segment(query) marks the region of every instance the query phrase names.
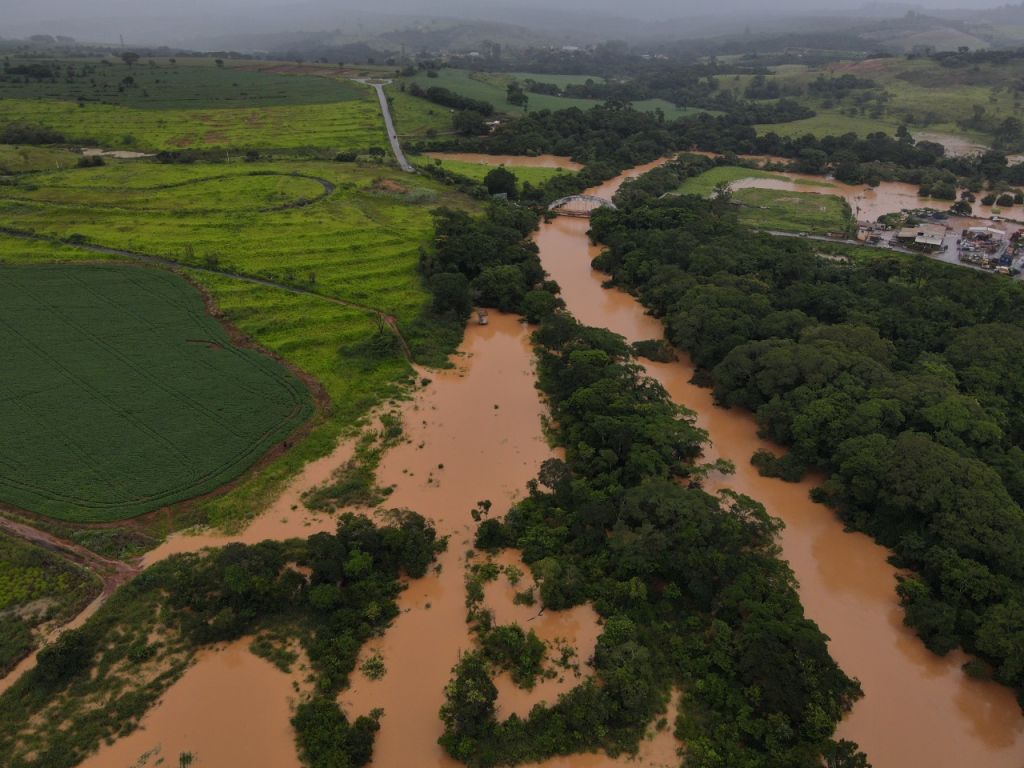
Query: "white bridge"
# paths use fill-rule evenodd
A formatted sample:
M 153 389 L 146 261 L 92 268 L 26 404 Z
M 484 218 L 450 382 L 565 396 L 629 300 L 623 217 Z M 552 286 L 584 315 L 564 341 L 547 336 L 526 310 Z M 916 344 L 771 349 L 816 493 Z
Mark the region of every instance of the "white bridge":
M 573 195 L 558 199 L 549 204 L 548 210 L 561 215 L 589 218 L 592 212 L 598 208 L 605 207 L 617 209 L 612 201 L 602 197 L 593 195 Z

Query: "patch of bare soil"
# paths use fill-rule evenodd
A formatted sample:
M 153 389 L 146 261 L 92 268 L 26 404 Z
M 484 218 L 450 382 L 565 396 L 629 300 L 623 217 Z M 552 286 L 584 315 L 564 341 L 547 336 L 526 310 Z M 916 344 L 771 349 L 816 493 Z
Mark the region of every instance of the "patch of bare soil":
M 376 191 L 384 192 L 394 194 L 404 194 L 408 193 L 409 189 L 403 185 L 389 178 L 377 178 L 370 187 Z

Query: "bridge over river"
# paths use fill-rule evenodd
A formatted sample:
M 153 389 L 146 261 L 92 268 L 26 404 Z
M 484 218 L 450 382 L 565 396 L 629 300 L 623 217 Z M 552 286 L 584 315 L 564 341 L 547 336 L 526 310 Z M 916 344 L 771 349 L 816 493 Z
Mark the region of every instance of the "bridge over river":
M 603 207 L 616 208 L 613 202 L 606 198 L 595 195 L 580 194 L 561 198 L 549 204 L 548 210 L 560 215 L 589 218 L 592 212 L 598 208 Z

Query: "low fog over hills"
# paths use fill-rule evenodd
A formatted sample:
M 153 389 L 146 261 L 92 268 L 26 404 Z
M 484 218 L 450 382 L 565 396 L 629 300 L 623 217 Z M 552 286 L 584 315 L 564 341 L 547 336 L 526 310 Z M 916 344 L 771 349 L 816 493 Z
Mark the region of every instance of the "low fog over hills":
M 388 0 L 373 3 L 371 8 L 349 1 L 311 0 L 293 3 L 270 0 L 182 0 L 171 5 L 150 1 L 105 0 L 84 5 L 73 0 L 16 1 L 7 5 L 0 26 L 0 37 L 15 38 L 38 34 L 65 35 L 87 42 L 116 43 L 123 37 L 130 45 L 167 45 L 208 49 L 273 50 L 336 30 L 335 43 L 370 39 L 386 33 L 405 32 L 404 37 L 391 35 L 392 43 L 440 48 L 472 45 L 475 40 L 493 39 L 508 44 L 584 44 L 612 38 L 633 42 L 693 39 L 735 34 L 769 34 L 849 29 L 859 32 L 880 19 L 903 19 L 909 13 L 919 14 L 918 25 L 931 28 L 951 25 L 950 41 L 975 47 L 995 40 L 995 32 L 972 41 L 970 26 L 1019 23 L 1024 14 L 1020 5 L 984 12 L 985 0 L 936 0 L 928 4 L 843 2 L 824 5 L 803 0 L 786 0 L 773 4 L 771 15 L 765 15 L 765 4 L 751 0 L 726 0 L 710 9 L 707 3 L 671 3 L 664 0 L 641 0 L 625 6 L 605 0 L 565 0 L 553 9 L 528 0 L 518 5 L 503 0 L 453 1 L 427 4 L 413 0 Z

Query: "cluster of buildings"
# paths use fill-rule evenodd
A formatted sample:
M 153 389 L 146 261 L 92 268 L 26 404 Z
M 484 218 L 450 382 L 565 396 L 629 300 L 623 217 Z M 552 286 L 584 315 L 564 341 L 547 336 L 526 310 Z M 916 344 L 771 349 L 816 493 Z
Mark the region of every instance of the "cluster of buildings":
M 985 226 L 965 228 L 957 241 L 958 257 L 961 262 L 1008 274 L 1013 261 L 1015 249 L 1011 249 L 1005 231 Z
M 898 229 L 880 222 L 859 224 L 857 239 L 868 244 L 883 247 L 892 246 L 929 253 L 933 253 L 946 250 L 945 240 L 949 228 L 942 221 L 947 217 L 941 213 L 929 210 L 908 211 L 908 220 Z M 921 222 L 911 224 L 911 220 Z
M 942 250 L 947 230 L 945 225 L 932 223 L 921 223 L 901 228 L 896 234 L 895 239 L 899 244 L 912 249 L 932 253 Z
M 906 251 L 917 251 L 934 255 L 941 260 L 953 263 L 957 260 L 963 264 L 1008 275 L 1017 273 L 1015 268 L 1024 262 L 1024 229 L 1009 234 L 1006 230 L 988 226 L 969 226 L 960 230 L 958 237 L 953 234 L 956 230 L 948 225 L 968 223 L 962 220 L 958 222 L 942 212 L 923 209 L 903 212 L 904 221 L 901 225 L 898 221 L 859 223 L 857 239 L 866 244 Z

